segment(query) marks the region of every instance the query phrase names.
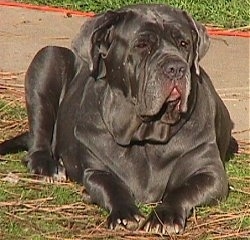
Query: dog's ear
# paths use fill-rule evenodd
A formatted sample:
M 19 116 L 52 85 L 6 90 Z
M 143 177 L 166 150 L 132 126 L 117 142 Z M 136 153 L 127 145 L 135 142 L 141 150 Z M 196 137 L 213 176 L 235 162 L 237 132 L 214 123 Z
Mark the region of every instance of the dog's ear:
M 188 14 L 184 11 L 183 12 L 196 36 L 195 38 L 194 45 L 194 65 L 196 73 L 198 76 L 200 74 L 199 63 L 199 62 L 205 55 L 209 48 L 210 44 L 209 36 L 208 35 L 205 27 L 201 24 L 196 21 Z
M 112 43 L 114 28 L 120 21 L 124 16 L 125 12 L 106 11 L 106 13 L 98 15 L 86 21 L 82 27 L 79 34 L 75 38 L 72 43 L 72 47 L 75 53 L 83 60 L 88 63 L 90 71 L 91 71 L 91 75 L 95 78 L 99 75 L 105 74 L 105 70 L 104 66 L 99 67 L 101 63 L 100 60 L 101 58 L 105 58 L 108 52 L 109 47 Z

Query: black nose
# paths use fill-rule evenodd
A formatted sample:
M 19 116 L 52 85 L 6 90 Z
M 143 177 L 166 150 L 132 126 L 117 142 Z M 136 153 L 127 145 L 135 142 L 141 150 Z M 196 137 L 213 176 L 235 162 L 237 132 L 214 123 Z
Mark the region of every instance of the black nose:
M 186 73 L 187 69 L 187 66 L 185 62 L 175 59 L 177 60 L 171 60 L 166 63 L 165 64 L 163 67 L 163 71 L 167 78 L 173 80 L 177 80 L 183 78 L 183 77 Z

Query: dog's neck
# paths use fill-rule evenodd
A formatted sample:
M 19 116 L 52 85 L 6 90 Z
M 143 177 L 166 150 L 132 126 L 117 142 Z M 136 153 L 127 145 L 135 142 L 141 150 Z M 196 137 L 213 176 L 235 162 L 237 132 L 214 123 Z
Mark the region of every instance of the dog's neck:
M 133 102 L 123 95 L 121 91 L 115 89 L 111 89 L 109 85 L 106 83 L 104 94 L 100 97 L 102 117 L 105 124 L 117 143 L 122 146 L 126 146 L 140 142 L 141 144 L 153 142 L 154 143 L 166 143 L 171 137 L 177 133 L 189 118 L 194 108 L 196 100 L 197 85 L 198 81 L 198 76 L 195 75 L 191 81 L 192 83 L 191 90 L 188 101 L 188 111 L 184 114 L 182 114 L 179 120 L 175 124 L 171 124 L 163 123 L 159 120 L 144 122 L 140 118 L 136 113 L 135 106 Z

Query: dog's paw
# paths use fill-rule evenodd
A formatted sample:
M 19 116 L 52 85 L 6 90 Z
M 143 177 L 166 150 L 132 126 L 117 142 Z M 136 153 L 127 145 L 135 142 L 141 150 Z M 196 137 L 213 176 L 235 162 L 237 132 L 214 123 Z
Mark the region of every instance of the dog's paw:
M 132 205 L 128 206 L 121 206 L 118 208 L 113 208 L 107 220 L 108 226 L 111 229 L 120 229 L 137 230 L 140 225 L 142 221 L 143 223 L 144 218 L 141 214 L 138 209 L 135 205 Z
M 46 176 L 44 177 L 44 181 L 48 182 L 49 183 L 62 183 L 67 181 L 67 176 L 65 168 L 64 169 L 63 165 L 59 164 L 58 166 L 57 164 L 56 170 L 53 174 L 52 176 Z
M 164 204 L 161 204 L 154 209 L 144 222 L 140 228 L 141 230 L 145 230 L 147 232 L 156 233 L 165 235 L 165 234 L 169 235 L 176 234 L 182 234 L 184 230 L 186 221 L 186 217 L 184 215 L 182 210 L 181 209 L 178 211 L 171 207 Z
M 24 161 L 24 163 L 25 163 L 32 174 L 41 175 L 51 177 L 55 174 L 57 173 L 57 164 L 55 160 L 52 157 L 49 152 L 45 151 L 37 151 L 29 154 L 28 155 Z

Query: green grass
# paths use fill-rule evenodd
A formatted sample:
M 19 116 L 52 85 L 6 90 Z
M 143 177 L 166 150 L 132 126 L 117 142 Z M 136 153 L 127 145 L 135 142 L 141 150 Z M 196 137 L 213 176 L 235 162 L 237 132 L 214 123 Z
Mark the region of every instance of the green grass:
M 36 4 L 48 5 L 80 10 L 87 11 L 92 11 L 97 13 L 105 11 L 109 9 L 115 9 L 129 4 L 144 3 L 165 3 L 173 6 L 178 7 L 187 11 L 193 15 L 195 19 L 204 23 L 207 23 L 227 28 L 232 28 L 244 26 L 248 26 L 250 23 L 250 16 L 249 12 L 250 6 L 250 0 L 183 0 L 152 0 L 154 1 L 146 0 L 125 0 L 87 0 L 83 1 L 63 0 L 21 0 L 21 2 L 27 2 L 31 3 Z
M 0 99 L 0 141 L 1 141 L 10 137 L 13 136 L 17 135 L 18 132 L 22 132 L 26 127 L 27 129 L 27 120 L 26 122 L 27 116 L 25 107 L 20 105 L 18 102 L 14 101 Z
M 83 203 L 81 199 L 81 186 L 72 183 L 62 184 L 51 184 L 40 181 L 34 181 L 33 177 L 29 175 L 26 169 L 18 160 L 23 157 L 25 153 L 12 154 L 5 157 L 5 161 L 0 161 L 0 226 L 1 232 L 6 239 L 48 239 L 48 237 L 61 237 L 73 239 L 78 234 L 82 234 L 83 230 L 89 232 L 94 231 L 99 224 L 105 221 L 107 213 L 95 206 Z M 221 220 L 219 227 L 232 232 L 240 229 L 243 232 L 250 228 L 250 214 L 248 210 L 250 206 L 249 197 L 250 190 L 249 185 L 250 170 L 248 166 L 249 162 L 250 156 L 244 155 L 235 157 L 227 166 L 227 170 L 232 184 L 236 190 L 231 192 L 228 199 L 217 206 L 211 207 L 201 207 L 196 209 L 196 216 L 199 224 L 209 223 L 206 227 L 208 234 L 200 234 L 198 239 L 209 239 L 215 235 L 209 227 L 213 222 L 213 218 Z M 14 173 L 20 178 L 17 184 L 3 181 L 2 179 L 10 172 Z M 142 205 L 139 207 L 144 214 L 148 214 L 153 207 Z M 189 223 L 187 231 L 191 232 L 195 230 L 193 223 Z
M 20 106 L 20 104 L 13 102 L 8 102 L 4 100 L 0 100 L 0 117 L 1 121 L 6 120 L 4 119 L 11 120 L 23 120 L 25 117 L 26 119 L 26 109 L 22 106 Z

